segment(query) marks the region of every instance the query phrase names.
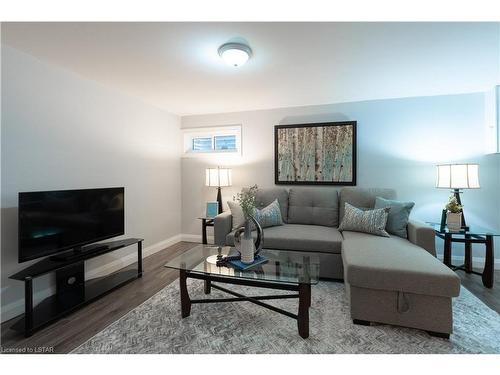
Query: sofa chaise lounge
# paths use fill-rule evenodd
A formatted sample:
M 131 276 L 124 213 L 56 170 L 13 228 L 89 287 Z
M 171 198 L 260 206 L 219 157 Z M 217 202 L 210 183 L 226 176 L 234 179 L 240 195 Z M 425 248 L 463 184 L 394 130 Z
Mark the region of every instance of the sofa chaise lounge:
M 320 258 L 320 277 L 344 281 L 350 304 L 351 317 L 356 324 L 384 323 L 421 329 L 439 337 L 448 337 L 453 330 L 452 307 L 452 297 L 459 296 L 460 280 L 457 275 L 436 258 L 434 233 L 432 228 L 416 221 L 410 220 L 407 227 L 407 239 L 395 236 L 383 237 L 352 231 L 339 232 L 338 227 L 343 217 L 345 202 L 360 208 L 374 208 L 376 196 L 394 200 L 397 194 L 391 189 L 342 188 L 339 193 L 335 188 L 293 188 L 289 190 L 277 187 L 257 190 L 256 205 L 263 208 L 278 198 L 284 225 L 265 228 L 264 248 L 318 253 Z M 221 246 L 234 246 L 234 235 L 231 212 L 225 212 L 214 218 L 215 244 Z

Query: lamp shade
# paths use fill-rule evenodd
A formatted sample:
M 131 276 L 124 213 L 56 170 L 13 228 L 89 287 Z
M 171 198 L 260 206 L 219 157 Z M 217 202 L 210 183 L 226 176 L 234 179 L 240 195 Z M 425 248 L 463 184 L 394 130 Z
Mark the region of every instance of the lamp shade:
M 479 179 L 479 164 L 445 164 L 443 165 L 437 165 L 437 173 L 436 188 L 462 189 L 467 189 L 480 188 Z
M 224 187 L 231 186 L 232 182 L 231 169 L 227 168 L 206 168 L 206 186 L 217 187 Z

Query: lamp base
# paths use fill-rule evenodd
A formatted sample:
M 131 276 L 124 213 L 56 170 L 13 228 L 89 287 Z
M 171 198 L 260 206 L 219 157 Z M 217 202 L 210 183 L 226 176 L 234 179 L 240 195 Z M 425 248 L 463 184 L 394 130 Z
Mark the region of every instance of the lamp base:
M 221 187 L 217 187 L 217 199 L 219 210 L 218 214 L 219 213 L 220 215 L 223 211 L 222 197 L 221 192 Z
M 462 206 L 460 195 L 461 191 L 458 189 L 454 189 L 453 192 L 458 204 L 461 206 Z M 466 222 L 464 212 L 462 208 L 462 229 L 467 230 L 469 230 L 469 228 L 466 224 Z

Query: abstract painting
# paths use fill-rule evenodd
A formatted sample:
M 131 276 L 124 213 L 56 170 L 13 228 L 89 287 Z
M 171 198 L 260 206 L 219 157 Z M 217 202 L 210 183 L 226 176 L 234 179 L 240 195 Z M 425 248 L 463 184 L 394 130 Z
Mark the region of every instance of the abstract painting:
M 338 122 L 291 125 L 275 125 L 275 184 L 348 185 L 356 185 L 356 121 Z

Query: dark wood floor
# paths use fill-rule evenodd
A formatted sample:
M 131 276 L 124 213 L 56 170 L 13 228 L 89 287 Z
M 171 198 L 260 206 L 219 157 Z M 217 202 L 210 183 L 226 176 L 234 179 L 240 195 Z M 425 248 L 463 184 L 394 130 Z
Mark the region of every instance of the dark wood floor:
M 462 284 L 465 287 L 489 307 L 495 311 L 500 314 L 500 270 L 496 270 L 494 277 L 494 284 L 493 288 L 485 288 L 482 283 L 481 277 L 473 274 L 467 274 L 463 271 L 456 271 L 459 276 L 460 276 Z M 482 272 L 482 269 L 474 269 L 478 272 Z
M 17 319 L 13 319 L 2 324 L 1 329 L 1 344 L 3 348 L 16 348 L 28 347 L 32 348 L 43 347 L 53 347 L 55 353 L 66 353 L 77 347 L 134 308 L 139 305 L 178 278 L 178 271 L 163 267 L 163 265 L 171 259 L 196 245 L 196 243 L 180 242 L 164 250 L 158 252 L 145 258 L 143 262 L 143 277 L 129 283 L 98 300 L 27 338 L 9 328 Z
M 55 353 L 66 353 L 77 347 L 134 308 L 139 305 L 178 278 L 178 272 L 164 267 L 163 266 L 167 261 L 198 244 L 195 243 L 180 242 L 168 248 L 145 258 L 143 263 L 144 271 L 143 277 L 128 284 L 97 301 L 68 316 L 27 338 L 8 328 L 17 320 L 13 319 L 1 325 L 1 344 L 3 348 L 42 347 L 53 347 Z M 495 286 L 491 289 L 484 288 L 481 282 L 481 278 L 475 275 L 468 275 L 463 272 L 459 271 L 463 285 L 487 305 L 500 314 L 500 271 L 495 271 Z

